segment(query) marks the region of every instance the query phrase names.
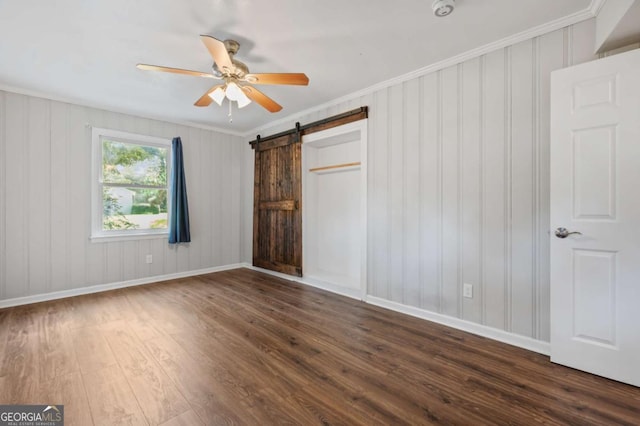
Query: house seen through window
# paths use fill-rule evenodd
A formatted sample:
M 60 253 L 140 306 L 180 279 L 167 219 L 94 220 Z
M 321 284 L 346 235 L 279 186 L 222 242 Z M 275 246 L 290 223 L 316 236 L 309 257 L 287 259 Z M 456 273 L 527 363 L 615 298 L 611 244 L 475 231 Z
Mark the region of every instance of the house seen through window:
M 170 150 L 170 141 L 100 129 L 94 129 L 94 142 L 93 140 L 95 177 L 94 188 L 94 216 L 92 237 L 102 237 L 166 233 L 168 226 L 168 170 Z

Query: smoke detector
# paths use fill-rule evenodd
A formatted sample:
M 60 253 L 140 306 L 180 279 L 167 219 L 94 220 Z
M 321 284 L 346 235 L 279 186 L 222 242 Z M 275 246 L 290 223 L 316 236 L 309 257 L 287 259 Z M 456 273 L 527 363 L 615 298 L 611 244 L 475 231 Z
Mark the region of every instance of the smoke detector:
M 437 0 L 433 2 L 432 7 L 435 16 L 440 17 L 445 17 L 449 15 L 453 12 L 455 5 L 455 0 Z

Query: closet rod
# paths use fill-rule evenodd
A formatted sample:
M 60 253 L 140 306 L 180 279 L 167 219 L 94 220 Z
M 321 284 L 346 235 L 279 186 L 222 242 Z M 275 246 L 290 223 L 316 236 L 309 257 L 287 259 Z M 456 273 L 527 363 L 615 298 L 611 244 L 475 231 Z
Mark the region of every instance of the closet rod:
M 361 162 L 352 162 L 350 163 L 346 163 L 328 166 L 318 167 L 309 169 L 309 172 L 314 172 L 333 169 L 357 166 L 361 165 Z

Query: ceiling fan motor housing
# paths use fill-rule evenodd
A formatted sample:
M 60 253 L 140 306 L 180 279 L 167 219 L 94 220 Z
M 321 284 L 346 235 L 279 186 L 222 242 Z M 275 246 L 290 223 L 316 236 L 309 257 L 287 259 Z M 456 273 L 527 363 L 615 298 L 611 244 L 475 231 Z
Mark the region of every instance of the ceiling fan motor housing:
M 223 43 L 226 49 L 230 56 L 231 56 L 235 55 L 238 51 L 240 46 L 239 42 L 230 39 L 226 39 Z
M 228 53 L 234 68 L 229 74 L 234 77 L 240 79 L 250 72 L 246 64 L 234 58 L 234 55 L 239 51 L 240 45 L 237 41 L 228 39 L 223 42 L 226 49 Z M 226 75 L 219 68 L 215 62 L 214 62 L 212 67 L 215 75 L 218 77 L 222 77 Z
M 437 0 L 433 2 L 432 7 L 435 16 L 440 17 L 445 17 L 449 15 L 453 12 L 455 5 L 455 0 Z

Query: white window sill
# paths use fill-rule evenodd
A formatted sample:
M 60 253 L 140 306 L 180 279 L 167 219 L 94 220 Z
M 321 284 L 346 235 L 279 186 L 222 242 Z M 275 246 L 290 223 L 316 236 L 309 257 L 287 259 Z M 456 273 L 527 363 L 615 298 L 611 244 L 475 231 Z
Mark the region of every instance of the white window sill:
M 135 233 L 100 235 L 92 235 L 90 239 L 92 243 L 104 243 L 111 242 L 128 241 L 132 241 L 152 239 L 163 239 L 168 240 L 168 232 L 161 232 L 157 233 L 141 233 L 137 234 Z

